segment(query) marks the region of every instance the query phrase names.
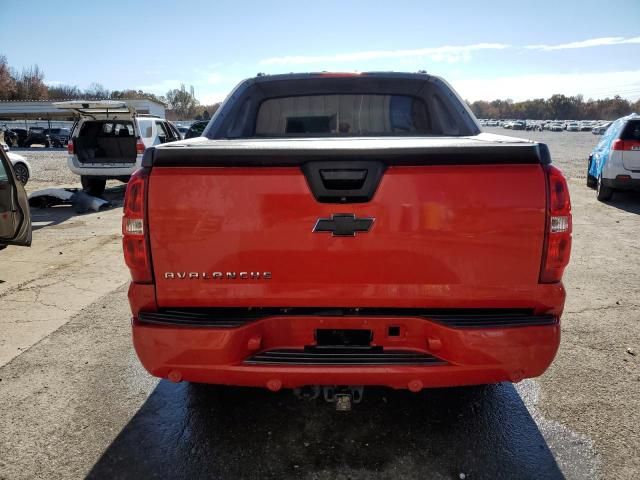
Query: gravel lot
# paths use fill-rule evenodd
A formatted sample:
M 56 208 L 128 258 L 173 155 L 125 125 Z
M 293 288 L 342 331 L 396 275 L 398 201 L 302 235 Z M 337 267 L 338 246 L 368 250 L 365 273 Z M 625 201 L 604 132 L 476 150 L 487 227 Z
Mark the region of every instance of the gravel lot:
M 484 128 L 488 132 L 503 135 L 515 136 L 545 143 L 549 145 L 553 161 L 565 174 L 569 179 L 586 179 L 586 168 L 588 156 L 600 137 L 587 132 L 543 132 L 513 131 L 501 128 Z M 67 154 L 65 149 L 50 149 L 34 147 L 27 149 L 12 149 L 12 151 L 26 157 L 32 168 L 32 176 L 26 187 L 28 193 L 41 189 L 53 187 L 81 188 L 79 176 L 72 173 L 67 166 Z M 116 180 L 108 180 L 107 189 L 118 191 L 122 190 L 123 184 Z
M 550 147 L 553 160 L 565 173 L 568 177 L 577 178 L 585 178 L 587 158 L 592 149 L 600 138 L 588 132 L 553 132 L 513 131 L 501 128 L 491 128 L 487 127 L 484 131 L 504 135 L 508 135 L 547 143 Z M 14 152 L 24 156 L 30 161 L 33 170 L 33 174 L 28 190 L 32 191 L 39 188 L 46 188 L 53 186 L 80 187 L 79 177 L 68 170 L 67 165 L 67 157 L 65 149 L 48 149 L 35 147 L 28 149 L 13 149 Z M 115 186 L 120 183 L 112 180 L 109 185 Z
M 600 203 L 585 185 L 586 159 L 599 137 L 587 132 L 514 132 L 499 128 L 486 131 L 547 142 L 554 161 L 569 176 L 574 216 L 574 239 L 571 264 L 564 278 L 568 294 L 562 325 L 562 343 L 555 362 L 544 376 L 515 385 L 503 384 L 477 389 L 442 389 L 415 394 L 372 389 L 352 414 L 339 415 L 325 402 L 300 402 L 287 392 L 204 387 L 159 382 L 142 371 L 130 344 L 126 291 L 127 273 L 120 252 L 120 208 L 78 216 L 66 207 L 32 211 L 36 228 L 32 249 L 10 247 L 0 253 L 0 464 L 0 479 L 27 478 L 240 478 L 368 479 L 373 478 L 516 478 L 637 478 L 640 474 L 640 288 L 638 232 L 640 228 L 640 194 L 616 194 L 612 203 Z M 79 180 L 66 169 L 66 151 L 34 150 L 18 151 L 30 160 L 34 173 L 28 190 L 56 186 L 79 186 Z M 107 193 L 120 206 L 124 188 L 115 181 Z
M 549 147 L 554 164 L 561 168 L 568 178 L 586 178 L 587 160 L 590 153 L 601 137 L 588 132 L 555 132 L 545 131 L 541 132 L 535 131 L 513 131 L 508 129 L 489 127 L 484 127 L 486 132 L 529 139 L 537 142 L 546 143 Z
M 66 149 L 34 147 L 30 148 L 15 148 L 10 151 L 23 156 L 28 160 L 32 168 L 32 176 L 27 185 L 27 191 L 32 192 L 38 189 L 56 187 L 64 187 L 81 188 L 79 176 L 72 173 L 67 166 L 67 154 Z M 121 185 L 119 181 L 109 181 L 107 185 L 109 187 Z

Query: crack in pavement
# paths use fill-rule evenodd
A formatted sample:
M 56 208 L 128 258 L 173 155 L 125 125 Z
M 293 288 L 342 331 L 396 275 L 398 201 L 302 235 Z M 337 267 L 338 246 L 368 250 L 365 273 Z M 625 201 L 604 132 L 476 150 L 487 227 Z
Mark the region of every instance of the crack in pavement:
M 640 308 L 640 304 L 613 304 L 609 305 L 595 307 L 590 307 L 580 310 L 565 310 L 563 314 L 578 314 L 595 311 L 600 311 L 612 309 L 636 308 Z

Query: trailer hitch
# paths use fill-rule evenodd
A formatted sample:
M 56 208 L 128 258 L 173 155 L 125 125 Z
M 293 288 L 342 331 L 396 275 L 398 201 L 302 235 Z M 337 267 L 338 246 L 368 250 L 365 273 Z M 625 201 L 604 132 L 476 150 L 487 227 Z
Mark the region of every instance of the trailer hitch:
M 324 386 L 322 388 L 324 400 L 331 403 L 335 403 L 336 411 L 351 411 L 352 407 L 352 404 L 357 404 L 362 401 L 364 388 L 363 386 Z
M 307 400 L 315 400 L 322 394 L 324 400 L 330 403 L 335 403 L 336 411 L 351 411 L 353 404 L 358 404 L 363 400 L 364 386 L 325 386 L 311 385 L 294 389 L 294 394 L 299 398 Z

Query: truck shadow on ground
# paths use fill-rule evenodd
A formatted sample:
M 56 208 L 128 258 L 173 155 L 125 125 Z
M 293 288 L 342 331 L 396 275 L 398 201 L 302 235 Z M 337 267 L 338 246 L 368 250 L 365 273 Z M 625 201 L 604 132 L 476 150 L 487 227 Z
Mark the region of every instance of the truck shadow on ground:
M 362 402 L 349 413 L 336 412 L 333 406 L 321 400 L 308 401 L 297 399 L 289 392 L 271 393 L 263 389 L 234 388 L 170 383 L 162 381 L 93 467 L 88 478 L 285 478 L 462 478 L 461 473 L 468 479 L 487 478 L 564 478 L 550 450 L 518 393 L 510 383 L 481 387 L 426 390 L 420 394 L 384 389 L 367 389 Z
M 640 192 L 628 191 L 620 191 L 614 193 L 612 200 L 605 202 L 606 204 L 619 209 L 632 213 L 636 214 L 640 214 Z
M 88 212 L 82 213 L 77 212 L 75 206 L 66 204 L 43 208 L 35 207 L 31 207 L 30 212 L 31 212 L 32 228 L 34 231 L 42 228 L 53 227 L 62 224 L 72 218 L 89 214 L 95 214 L 99 215 L 101 211 L 123 206 L 126 185 L 121 185 L 111 188 L 107 188 L 101 197 L 110 202 L 111 206 L 106 207 L 97 212 L 92 210 Z

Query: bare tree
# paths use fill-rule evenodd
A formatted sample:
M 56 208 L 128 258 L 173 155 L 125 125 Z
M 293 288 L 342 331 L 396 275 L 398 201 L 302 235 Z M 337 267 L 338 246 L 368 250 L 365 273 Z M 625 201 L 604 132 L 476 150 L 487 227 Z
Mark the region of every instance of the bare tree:
M 57 85 L 52 85 L 48 86 L 48 97 L 51 99 L 63 100 L 64 99 L 77 99 L 82 97 L 82 93 L 77 86 L 59 84 Z
M 17 99 L 36 100 L 44 99 L 48 98 L 48 89 L 44 81 L 44 74 L 36 64 L 34 66 L 23 68 L 21 72 L 12 74 L 16 82 L 16 91 L 15 96 Z
M 185 84 L 181 84 L 181 88 L 171 90 L 167 92 L 166 97 L 169 108 L 175 112 L 177 119 L 190 119 L 195 117 L 196 113 L 196 109 L 198 105 L 198 101 L 195 99 L 193 86 L 190 87 L 190 91 L 187 91 Z
M 6 57 L 4 55 L 0 55 L 0 100 L 7 100 L 12 98 L 15 93 L 16 89 L 16 84 L 15 80 L 12 76 Z
M 110 96 L 110 92 L 104 86 L 99 83 L 93 82 L 85 91 L 84 93 L 86 97 L 97 99 L 108 99 Z
M 120 99 L 149 99 L 161 102 L 162 103 L 167 103 L 166 99 L 162 96 L 158 96 L 154 94 L 142 91 L 143 90 L 127 90 L 117 91 L 117 90 L 111 92 L 110 98 L 115 100 Z
M 568 97 L 562 94 L 556 94 L 547 99 L 533 99 L 520 102 L 513 102 L 501 100 L 488 101 L 476 101 L 470 104 L 471 109 L 478 118 L 531 119 L 553 119 L 564 120 L 603 119 L 611 120 L 639 110 L 640 102 L 633 103 L 618 96 L 597 100 L 590 99 L 585 101 L 582 95 L 570 96 Z

